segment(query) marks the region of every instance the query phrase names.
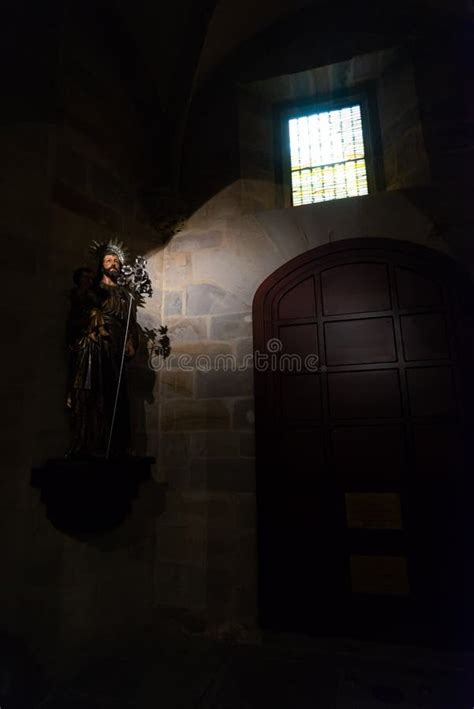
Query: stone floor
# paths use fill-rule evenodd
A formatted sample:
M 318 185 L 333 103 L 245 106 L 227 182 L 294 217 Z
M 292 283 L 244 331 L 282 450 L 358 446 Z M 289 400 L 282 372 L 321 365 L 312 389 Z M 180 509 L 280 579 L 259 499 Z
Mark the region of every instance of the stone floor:
M 34 706 L 38 709 L 123 709 L 134 707 L 139 709 L 253 709 L 270 707 L 277 709 L 381 709 L 397 706 L 406 709 L 472 709 L 474 702 L 473 680 L 474 658 L 468 655 L 450 655 L 412 648 L 403 648 L 340 640 L 310 640 L 299 637 L 263 636 L 250 643 L 240 643 L 184 633 L 155 632 L 137 637 L 126 646 L 90 659 L 79 671 L 72 670 Z M 6 703 L 1 709 L 20 706 Z

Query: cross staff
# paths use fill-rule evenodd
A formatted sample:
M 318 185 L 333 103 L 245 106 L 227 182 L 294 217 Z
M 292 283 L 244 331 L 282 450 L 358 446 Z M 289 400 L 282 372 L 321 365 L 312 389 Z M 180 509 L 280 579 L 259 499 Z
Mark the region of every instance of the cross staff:
M 120 366 L 114 405 L 109 434 L 106 456 L 107 461 L 109 457 L 117 409 L 124 363 L 132 307 L 132 303 L 136 298 L 139 305 L 142 302 L 143 296 L 152 297 L 152 290 L 151 281 L 146 269 L 146 261 L 142 256 L 138 256 L 133 266 L 127 265 L 123 266 L 122 271 L 117 281 L 118 285 L 125 287 L 129 297 L 129 302 L 126 326 Z

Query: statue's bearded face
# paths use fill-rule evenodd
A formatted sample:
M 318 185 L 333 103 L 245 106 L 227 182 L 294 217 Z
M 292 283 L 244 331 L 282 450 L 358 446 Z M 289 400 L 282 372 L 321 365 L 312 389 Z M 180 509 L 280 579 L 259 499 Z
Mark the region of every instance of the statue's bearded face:
M 117 279 L 121 270 L 121 264 L 119 258 L 114 254 L 106 254 L 103 259 L 102 265 L 102 269 L 105 275 L 106 275 L 114 281 Z

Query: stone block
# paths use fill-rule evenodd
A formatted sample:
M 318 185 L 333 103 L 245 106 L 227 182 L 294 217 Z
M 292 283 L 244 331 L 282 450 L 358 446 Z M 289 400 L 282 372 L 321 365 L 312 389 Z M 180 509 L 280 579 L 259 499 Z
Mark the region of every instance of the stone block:
M 250 313 L 242 313 L 240 314 L 218 315 L 211 317 L 210 340 L 223 340 L 227 341 L 244 337 L 250 337 L 252 334 L 252 321 Z
M 230 428 L 230 414 L 226 402 L 216 399 L 199 401 L 187 400 L 174 400 L 164 403 L 162 410 L 162 429 L 165 431 L 184 431 L 188 430 L 193 431 L 199 430 L 204 431 L 219 429 L 226 429 Z
M 222 492 L 207 492 L 208 501 L 207 504 L 207 515 L 208 539 L 212 539 L 212 536 L 220 533 L 215 528 L 236 528 L 236 508 L 238 495 L 234 493 Z
M 160 479 L 164 480 L 170 490 L 185 490 L 190 488 L 190 472 L 189 465 L 169 465 L 165 466 L 163 465 L 160 469 Z
M 190 488 L 198 490 L 203 491 L 207 490 L 207 461 L 202 459 L 198 459 L 195 461 L 191 461 L 190 465 L 189 474 L 189 484 Z
M 64 582 L 63 557 L 63 551 L 60 546 L 54 550 L 49 550 L 48 554 L 43 554 L 41 557 L 30 560 L 30 562 L 25 564 L 24 571 L 24 581 L 29 586 L 42 587 L 50 587 Z
M 125 556 L 112 569 L 105 564 L 102 573 L 98 573 L 98 609 L 101 615 L 110 612 L 112 617 L 121 618 L 126 608 L 133 616 L 133 604 L 140 605 L 139 611 L 143 612 L 143 606 L 147 601 L 151 603 L 152 597 L 153 555 L 151 552 L 149 558 L 145 561 L 138 563 L 132 563 L 130 559 Z M 117 589 L 121 590 L 117 594 Z
M 170 292 L 166 292 L 164 295 L 164 315 L 167 316 L 181 315 L 183 310 L 183 300 L 182 293 L 177 291 Z
M 199 610 L 205 608 L 206 602 L 207 572 L 205 568 L 195 565 L 158 562 L 155 566 L 154 579 L 154 601 L 161 605 Z
M 175 254 L 172 258 L 176 266 L 183 267 L 187 265 L 188 261 L 188 256 L 184 253 L 178 252 L 180 253 Z
M 265 175 L 261 173 L 259 179 L 247 179 L 243 181 L 242 192 L 243 208 L 246 213 L 252 213 L 277 208 L 279 201 L 279 191 L 278 187 L 273 180 L 273 175 Z
M 170 339 L 172 347 L 175 341 L 197 341 L 207 339 L 207 324 L 205 318 L 200 317 L 188 318 L 177 318 L 173 317 L 168 319 L 168 335 Z
M 8 566 L 8 569 L 20 570 L 24 564 L 23 553 L 25 549 L 31 549 L 32 545 L 36 542 L 36 525 L 37 517 L 31 510 L 26 508 L 10 509 L 3 507 L 0 511 L 0 552 L 3 564 Z M 54 536 L 54 541 L 50 547 L 54 559 L 54 557 L 59 535 L 57 532 Z M 3 578 L 8 580 L 8 571 L 4 567 Z
M 157 281 L 161 283 L 163 274 L 164 258 L 164 247 L 158 246 L 157 243 L 156 232 L 149 227 L 135 220 L 137 234 L 137 242 L 142 250 L 141 253 L 146 253 L 147 263 L 147 269 L 153 282 Z
M 11 442 L 14 449 L 8 471 L 2 470 L 0 480 L 0 498 L 4 507 L 16 507 L 25 494 L 25 490 L 29 483 L 29 476 L 18 475 L 18 467 L 20 467 L 20 461 L 14 459 L 14 455 L 19 457 L 18 447 L 21 443 L 19 440 L 17 443 Z
M 247 433 L 240 433 L 240 455 L 243 457 L 255 457 L 255 436 L 253 432 L 249 432 Z
M 237 528 L 241 530 L 256 529 L 257 521 L 257 505 L 256 496 L 253 494 L 238 494 L 236 497 L 237 504 L 235 512 Z
M 206 357 L 202 361 L 209 362 L 207 369 L 212 369 L 217 357 L 230 355 L 232 352 L 230 344 L 223 342 L 202 341 L 196 342 L 186 342 L 178 341 L 172 344 L 172 353 L 170 359 L 170 363 L 178 368 L 199 366 L 199 358 Z M 201 365 L 200 369 L 205 369 Z
M 233 411 L 232 427 L 236 430 L 249 429 L 254 429 L 255 416 L 254 411 L 254 399 L 242 399 L 234 402 Z
M 409 63 L 405 61 L 404 65 L 399 63 L 388 68 L 382 77 L 378 94 L 378 102 L 381 122 L 382 126 L 386 120 L 401 115 L 409 107 L 416 105 L 416 90 L 413 75 L 413 70 Z
M 419 171 L 423 174 L 425 170 L 425 155 L 423 145 L 423 140 L 419 126 L 416 126 L 405 133 L 402 140 L 401 139 L 396 148 L 398 172 L 399 176 Z
M 199 611 L 204 609 L 206 605 L 207 585 L 207 575 L 205 567 L 194 565 L 187 565 L 182 568 L 183 591 L 182 596 L 184 607 L 193 610 Z
M 386 124 L 382 127 L 382 136 L 385 148 L 395 146 L 402 140 L 404 135 L 412 129 L 420 126 L 420 121 L 419 112 L 417 106 L 414 106 L 405 111 L 402 115 L 395 119 L 388 120 Z
M 172 398 L 188 398 L 193 396 L 193 381 L 194 375 L 192 371 L 172 370 L 163 369 L 160 373 L 160 396 L 171 399 Z
M 235 180 L 222 189 L 216 192 L 211 199 L 207 202 L 206 207 L 207 216 L 212 219 L 216 219 L 239 215 L 241 210 L 241 194 L 239 181 Z
M 175 291 L 182 288 L 185 288 L 191 279 L 192 274 L 191 267 L 191 260 L 189 256 L 185 256 L 182 254 L 171 254 L 166 251 L 164 261 L 164 267 L 163 271 L 164 283 L 165 288 L 171 291 Z
M 236 341 L 235 350 L 237 358 L 240 364 L 244 359 L 247 364 L 252 364 L 252 359 L 254 350 L 252 337 L 245 337 L 239 339 Z
M 218 230 L 212 229 L 207 231 L 192 230 L 188 230 L 181 232 L 172 238 L 166 249 L 172 252 L 194 252 L 201 249 L 205 249 L 219 246 L 222 244 L 223 236 L 222 232 Z
M 196 394 L 197 398 L 216 398 L 239 397 L 250 395 L 253 390 L 253 369 L 249 369 L 241 371 L 223 371 L 217 370 L 206 372 L 196 371 Z
M 255 633 L 251 631 L 255 624 L 255 620 L 257 616 L 257 577 L 256 570 L 254 567 L 253 572 L 246 570 L 239 578 L 240 582 L 234 587 L 232 611 L 234 617 L 245 619 L 244 632 L 246 637 L 255 638 Z
M 250 571 L 256 569 L 257 547 L 256 531 L 255 528 L 250 530 L 240 531 L 238 538 L 237 548 L 236 552 L 237 562 L 241 570 Z
M 352 71 L 352 81 L 356 83 L 373 79 L 379 74 L 379 64 L 382 58 L 381 58 L 380 53 L 372 53 L 370 54 L 366 54 L 353 57 L 350 63 Z
M 335 91 L 340 90 L 346 88 L 349 84 L 350 79 L 351 67 L 349 62 L 338 62 L 333 64 L 328 67 L 330 76 L 331 85 Z
M 232 293 L 246 304 L 246 310 L 250 311 L 253 294 L 263 279 L 282 263 L 282 258 L 265 234 L 257 220 L 253 218 L 243 223 L 242 219 L 237 223 L 229 219 L 225 235 L 229 245 L 226 249 L 217 249 L 194 253 L 192 259 L 193 283 L 213 283 Z
M 185 466 L 189 460 L 190 450 L 190 435 L 185 433 L 163 432 L 160 435 L 159 456 L 160 464 L 166 466 Z
M 233 570 L 238 554 L 238 544 L 239 536 L 235 527 L 229 526 L 215 526 L 208 529 L 207 552 L 207 564 L 209 570 L 221 569 L 222 570 L 226 569 Z
M 182 570 L 180 564 L 170 563 L 156 563 L 154 570 L 154 582 L 155 596 L 154 600 L 159 604 L 172 606 L 179 605 L 178 598 L 181 594 L 182 588 Z
M 187 287 L 186 300 L 186 315 L 202 315 L 222 313 L 239 313 L 246 310 L 247 306 L 237 297 L 218 286 L 209 283 L 190 285 Z
M 220 430 L 207 432 L 191 433 L 190 436 L 189 453 L 191 458 L 234 457 L 238 457 L 240 450 L 239 433 L 229 431 Z
M 181 563 L 185 562 L 204 565 L 206 561 L 206 530 L 205 525 L 194 525 L 190 526 L 162 526 L 157 528 L 155 545 L 156 557 L 158 561 Z
M 238 460 L 234 459 L 219 459 L 209 465 L 207 473 L 207 486 L 209 490 L 222 491 L 241 492 L 246 493 L 255 491 L 255 466 L 253 461 L 242 459 Z
M 396 184 L 397 174 L 397 168 L 396 153 L 393 147 L 384 151 L 384 167 L 387 189 L 391 189 L 394 184 Z
M 217 492 L 238 492 L 247 493 L 254 492 L 255 488 L 255 468 L 254 461 L 250 459 L 242 459 L 229 458 L 225 459 L 196 459 L 191 462 L 191 485 L 199 488 Z
M 234 584 L 234 578 L 231 569 L 213 568 L 215 569 L 208 569 L 207 578 L 207 599 L 209 616 L 217 619 L 222 618 L 227 620 L 232 617 L 232 595 Z
M 194 490 L 168 490 L 166 495 L 165 504 L 165 508 L 163 512 L 156 521 L 157 530 L 162 526 L 187 526 L 199 524 L 205 525 L 207 521 L 208 499 L 208 493 Z

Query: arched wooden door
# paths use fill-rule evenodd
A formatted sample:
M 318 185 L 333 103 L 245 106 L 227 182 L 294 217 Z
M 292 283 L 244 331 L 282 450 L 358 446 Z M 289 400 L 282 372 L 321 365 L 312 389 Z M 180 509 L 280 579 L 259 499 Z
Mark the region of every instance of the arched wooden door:
M 376 238 L 340 241 L 302 254 L 272 274 L 259 288 L 254 301 L 255 372 L 259 546 L 259 603 L 261 624 L 267 628 L 320 634 L 470 645 L 473 588 L 472 461 L 472 342 L 471 317 L 473 299 L 469 280 L 451 259 L 429 249 L 404 242 Z

